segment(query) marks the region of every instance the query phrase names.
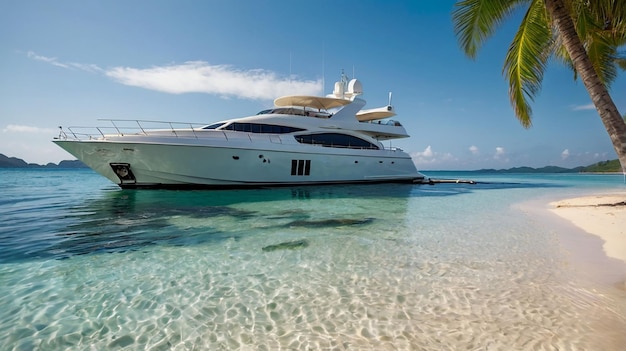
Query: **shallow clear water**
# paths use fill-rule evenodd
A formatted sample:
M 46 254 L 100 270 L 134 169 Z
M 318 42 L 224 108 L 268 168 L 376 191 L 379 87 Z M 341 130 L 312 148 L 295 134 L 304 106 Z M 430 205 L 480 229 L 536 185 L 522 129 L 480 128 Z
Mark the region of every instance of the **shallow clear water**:
M 309 187 L 230 191 L 123 191 L 89 170 L 0 170 L 0 350 L 89 350 L 93 349 L 156 350 L 286 349 L 375 350 L 620 350 L 626 343 L 626 292 L 577 273 L 559 239 L 560 229 L 539 220 L 518 208 L 517 203 L 626 189 L 621 176 L 577 175 L 499 175 L 448 173 L 427 174 L 434 178 L 470 178 L 480 184 L 400 185 Z

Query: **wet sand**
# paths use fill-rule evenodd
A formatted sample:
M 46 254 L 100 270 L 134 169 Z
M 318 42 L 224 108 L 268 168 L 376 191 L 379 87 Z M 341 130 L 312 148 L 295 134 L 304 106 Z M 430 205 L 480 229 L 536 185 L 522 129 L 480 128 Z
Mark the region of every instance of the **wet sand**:
M 626 192 L 624 193 L 588 196 L 563 200 L 551 203 L 553 212 L 562 217 L 570 221 L 575 225 L 587 232 L 598 236 L 604 240 L 603 248 L 607 256 L 622 260 L 626 263 Z
M 607 262 L 590 253 L 600 244 L 608 259 L 613 262 L 612 266 L 626 267 L 626 192 L 607 194 L 600 194 L 561 200 L 550 203 L 550 211 L 562 218 L 567 220 L 575 226 L 597 237 L 585 238 L 571 238 L 570 244 L 577 246 L 577 255 L 583 255 L 585 260 L 592 265 L 601 265 Z M 613 274 L 621 276 L 622 282 L 626 275 L 626 270 L 621 269 Z M 619 260 L 621 264 L 615 265 L 613 260 Z M 626 289 L 626 281 L 622 287 Z

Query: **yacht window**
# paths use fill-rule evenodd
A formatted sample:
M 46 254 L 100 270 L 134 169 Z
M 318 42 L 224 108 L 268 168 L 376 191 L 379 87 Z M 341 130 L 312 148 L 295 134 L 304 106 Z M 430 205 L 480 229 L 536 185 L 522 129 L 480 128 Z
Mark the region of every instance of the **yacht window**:
M 320 134 L 315 134 L 297 135 L 293 137 L 300 143 L 307 144 L 320 145 L 326 147 L 348 148 L 359 149 L 379 149 L 378 146 L 370 142 L 351 135 L 335 133 L 322 133 Z
M 270 109 L 263 110 L 257 113 L 257 115 L 268 114 L 283 114 L 288 115 L 307 116 L 319 118 L 330 118 L 333 114 L 323 111 L 307 110 L 305 109 L 289 107 L 282 107 L 278 108 Z
M 206 126 L 201 129 L 216 129 L 220 127 L 226 123 L 222 122 L 221 123 L 217 123 Z
M 223 128 L 225 130 L 231 130 L 236 131 L 253 133 L 272 134 L 283 134 L 296 132 L 300 131 L 304 131 L 305 129 L 298 128 L 286 126 L 252 123 L 243 123 L 235 122 L 230 124 Z
M 276 114 L 295 115 L 305 116 L 305 111 L 302 109 L 290 107 L 281 107 L 279 108 L 269 109 L 260 111 L 257 115 L 264 114 Z

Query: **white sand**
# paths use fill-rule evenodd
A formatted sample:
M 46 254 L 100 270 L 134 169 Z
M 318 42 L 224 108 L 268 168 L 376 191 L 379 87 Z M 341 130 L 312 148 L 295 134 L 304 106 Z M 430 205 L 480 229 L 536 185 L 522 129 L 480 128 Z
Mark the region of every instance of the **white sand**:
M 578 227 L 587 232 L 598 236 L 604 241 L 603 248 L 607 256 L 621 260 L 626 262 L 626 206 L 622 204 L 614 206 L 606 206 L 604 205 L 623 203 L 626 199 L 626 192 L 622 193 L 604 194 L 582 197 L 554 202 L 550 204 L 554 213 L 570 221 Z

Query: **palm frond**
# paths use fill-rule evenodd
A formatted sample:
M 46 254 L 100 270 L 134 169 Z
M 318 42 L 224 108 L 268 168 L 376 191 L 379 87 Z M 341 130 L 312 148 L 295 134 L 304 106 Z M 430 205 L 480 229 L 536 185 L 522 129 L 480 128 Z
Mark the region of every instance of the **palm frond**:
M 620 56 L 616 58 L 616 63 L 621 69 L 626 71 L 626 57 L 624 56 Z
M 572 7 L 570 13 L 575 24 L 576 31 L 584 46 L 596 73 L 602 82 L 608 87 L 616 79 L 620 56 L 616 48 L 626 43 L 625 30 L 626 19 L 618 13 L 626 14 L 626 6 L 626 2 L 611 0 L 598 0 L 596 1 L 573 1 Z M 578 74 L 574 69 L 575 80 Z
M 539 93 L 548 59 L 552 53 L 553 44 L 552 31 L 548 24 L 548 20 L 545 6 L 542 0 L 533 0 L 526 13 L 505 58 L 503 72 L 509 83 L 509 97 L 513 106 L 516 116 L 522 125 L 527 128 L 532 125 L 532 110 L 529 102 L 534 100 L 535 95 Z
M 572 5 L 569 11 L 576 28 L 576 32 L 581 40 L 591 35 L 594 31 L 598 31 L 598 29 L 602 28 L 602 21 L 598 20 L 599 17 L 597 13 L 594 14 L 589 2 L 585 1 L 573 1 Z
M 604 85 L 608 87 L 614 81 L 617 76 L 617 53 L 615 46 L 602 37 L 596 37 L 590 40 L 587 40 L 586 45 L 586 51 L 598 76 Z
M 596 72 L 601 81 L 608 87 L 616 78 L 620 68 L 626 70 L 626 57 L 616 49 L 626 43 L 626 18 L 619 13 L 626 14 L 626 2 L 611 0 L 598 0 L 596 1 L 568 1 L 570 15 L 575 24 L 576 32 L 582 42 Z M 553 50 L 556 58 L 571 69 L 576 81 L 578 74 L 561 40 L 561 37 L 557 34 Z
M 596 17 L 602 28 L 603 32 L 605 32 L 605 37 L 609 37 L 615 40 L 615 44 L 620 45 L 626 44 L 626 2 L 622 0 L 597 0 L 593 1 L 587 1 L 586 4 L 589 9 Z
M 555 59 L 556 59 L 563 64 L 571 69 L 574 75 L 574 80 L 578 79 L 577 78 L 577 74 L 573 63 L 563 43 L 561 36 L 557 35 L 553 35 L 553 47 L 551 50 Z
M 463 0 L 456 3 L 452 14 L 454 26 L 454 30 L 460 45 L 464 52 L 471 58 L 475 58 L 480 47 L 494 32 L 520 2 L 525 2 L 520 0 Z

